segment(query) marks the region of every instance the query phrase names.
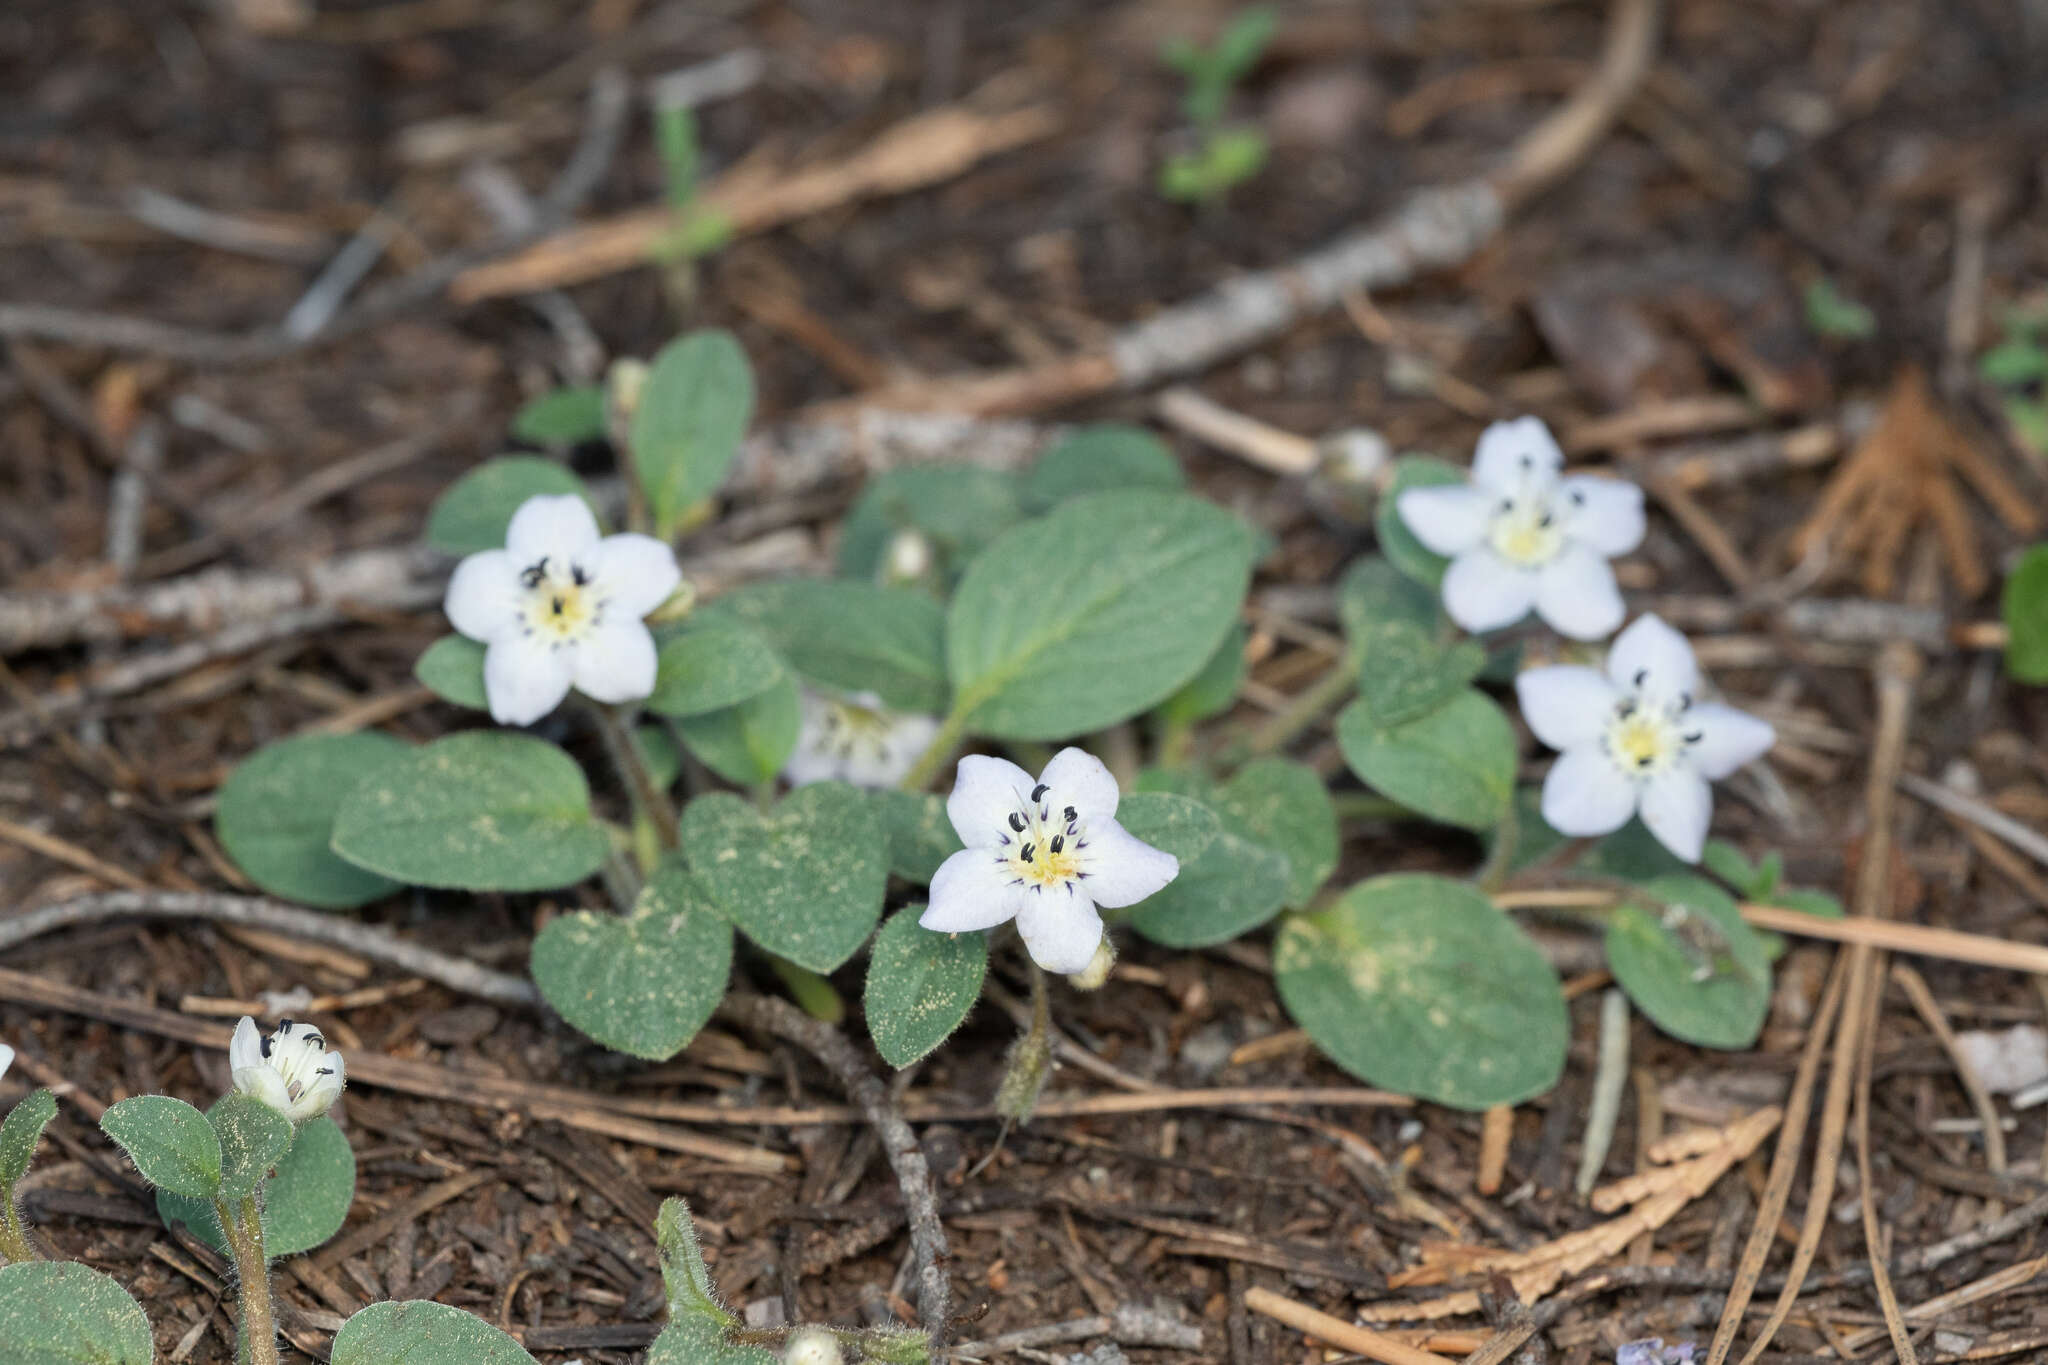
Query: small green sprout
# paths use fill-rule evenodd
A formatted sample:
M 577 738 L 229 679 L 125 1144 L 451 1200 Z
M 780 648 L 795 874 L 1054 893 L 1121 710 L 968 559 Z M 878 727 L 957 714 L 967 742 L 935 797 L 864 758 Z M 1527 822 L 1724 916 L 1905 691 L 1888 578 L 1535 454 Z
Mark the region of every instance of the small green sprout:
M 1263 168 L 1269 150 L 1266 136 L 1256 128 L 1223 125 L 1223 117 L 1232 90 L 1258 62 L 1278 25 L 1273 9 L 1261 5 L 1239 13 L 1210 47 L 1202 47 L 1185 38 L 1170 39 L 1162 48 L 1162 59 L 1187 80 L 1181 104 L 1198 140 L 1194 150 L 1173 154 L 1160 169 L 1158 184 L 1162 195 L 1177 202 L 1210 203 Z

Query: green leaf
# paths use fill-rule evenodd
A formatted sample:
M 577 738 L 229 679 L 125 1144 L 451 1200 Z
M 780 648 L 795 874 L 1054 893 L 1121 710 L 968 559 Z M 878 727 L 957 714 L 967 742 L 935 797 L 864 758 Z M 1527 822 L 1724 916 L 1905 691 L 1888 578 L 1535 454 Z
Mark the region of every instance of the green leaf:
M 716 774 L 738 785 L 753 787 L 771 780 L 787 760 L 800 734 L 801 710 L 796 680 L 786 675 L 777 684 L 738 705 L 702 715 L 677 718 L 675 729 L 690 752 Z
M 337 811 L 350 791 L 411 752 L 408 744 L 382 733 L 366 731 L 343 735 L 310 735 L 267 744 L 239 764 L 219 790 L 215 829 L 225 852 L 251 880 L 268 892 L 288 900 L 325 908 L 353 908 L 398 890 L 399 883 L 342 860 L 330 848 Z
M 945 798 L 936 794 L 884 789 L 869 793 L 878 806 L 888 837 L 891 874 L 908 881 L 927 885 L 946 858 L 963 847 L 947 813 Z
M 459 635 L 451 634 L 438 639 L 424 651 L 414 666 L 414 678 L 444 700 L 472 710 L 485 711 L 489 710 L 484 678 L 485 645 Z
M 262 1215 L 266 1253 L 273 1258 L 302 1254 L 324 1244 L 340 1231 L 353 1201 L 357 1167 L 349 1141 L 330 1117 L 322 1116 L 298 1125 L 289 1149 L 275 1165 L 275 1173 L 264 1187 Z M 158 1189 L 157 1208 L 166 1224 L 182 1225 L 218 1252 L 228 1251 L 212 1201 L 186 1198 Z
M 222 1166 L 219 1199 L 238 1200 L 252 1192 L 293 1145 L 293 1124 L 260 1100 L 233 1092 L 216 1103 L 207 1115 L 220 1147 Z
M 728 1341 L 718 1324 L 702 1317 L 673 1320 L 654 1341 L 646 1365 L 781 1365 L 782 1357 L 768 1349 L 751 1345 L 737 1345 Z
M 359 1311 L 344 1324 L 333 1340 L 331 1365 L 537 1365 L 532 1356 L 511 1337 L 478 1317 L 456 1308 L 428 1301 L 376 1302 Z
M 1023 502 L 1033 512 L 1043 511 L 1076 496 L 1125 488 L 1148 488 L 1175 492 L 1185 486 L 1185 475 L 1163 440 L 1144 428 L 1115 424 L 1081 427 L 1043 453 L 1025 474 L 1022 486 Z
M 1420 584 L 1404 576 L 1385 559 L 1372 557 L 1355 561 L 1339 586 L 1339 612 L 1359 675 L 1359 691 L 1379 727 L 1397 726 L 1423 717 L 1464 689 L 1488 663 L 1485 648 L 1471 638 L 1448 639 L 1436 597 Z
M 687 510 L 714 493 L 726 476 L 752 417 L 755 396 L 753 371 L 743 350 L 731 334 L 714 329 L 689 333 L 664 347 L 651 363 L 629 431 L 633 471 L 663 538 L 671 533 Z
M 1335 810 L 1321 777 L 1307 764 L 1280 757 L 1266 757 L 1248 763 L 1208 799 L 1231 830 L 1286 855 L 1292 868 L 1286 891 L 1288 905 L 1304 906 L 1335 870 L 1339 854 L 1339 828 Z
M 723 596 L 704 610 L 707 617 L 740 621 L 760 632 L 800 676 L 824 688 L 850 693 L 873 692 L 886 706 L 899 711 L 933 714 L 944 712 L 949 694 L 944 647 L 945 617 L 940 605 L 918 590 L 842 580 L 793 579 L 745 586 Z
M 1175 947 L 1205 946 L 1230 939 L 1266 922 L 1284 906 L 1305 904 L 1334 869 L 1339 847 L 1335 811 L 1319 776 L 1306 765 L 1282 758 L 1263 758 L 1246 765 L 1227 783 L 1217 784 L 1192 774 L 1148 772 L 1139 779 L 1144 790 L 1174 792 L 1206 804 L 1220 821 L 1215 842 L 1191 861 L 1184 854 L 1181 872 L 1172 883 L 1141 905 L 1131 919 L 1134 928 L 1151 940 Z
M 665 791 L 672 786 L 680 774 L 682 758 L 681 749 L 666 727 L 660 724 L 648 723 L 636 727 L 634 737 L 642 758 L 657 788 Z
M 1160 704 L 1155 713 L 1162 723 L 1185 726 L 1221 713 L 1234 704 L 1249 671 L 1244 651 L 1247 637 L 1246 628 L 1240 623 L 1231 627 L 1203 667 L 1191 680 Z
M 18 1183 L 28 1170 L 42 1132 L 56 1115 L 57 1106 L 53 1093 L 47 1089 L 38 1089 L 25 1096 L 0 1122 L 0 1197 L 4 1197 L 4 1189 Z
M 941 933 L 922 928 L 917 921 L 925 905 L 912 904 L 894 914 L 877 933 L 871 952 L 862 1005 L 869 1032 L 879 1054 L 894 1067 L 907 1067 L 932 1052 L 958 1027 L 979 998 L 987 966 L 987 936 L 985 932 Z
M 1267 922 L 1284 907 L 1291 866 L 1285 855 L 1224 828 L 1197 859 L 1183 865 L 1175 880 L 1131 910 L 1130 925 L 1147 939 L 1170 947 L 1187 948 L 1205 946 L 1233 939 Z
M 642 890 L 629 917 L 586 910 L 553 918 L 534 942 L 531 956 L 532 978 L 544 997 L 570 1025 L 606 1047 L 648 1060 L 665 1061 L 694 1039 L 725 993 L 732 961 L 732 927 L 700 889 L 679 854 L 669 854 Z
M 471 890 L 536 891 L 572 885 L 593 873 L 608 854 L 608 838 L 591 817 L 588 786 L 578 765 L 560 749 L 530 736 L 494 731 L 454 733 L 387 763 L 348 793 L 335 816 L 332 849 L 358 866 L 409 884 Z
M 1512 795 L 1517 749 L 1512 727 L 1498 706 L 1483 694 L 1467 687 L 1432 712 L 1404 724 L 1382 727 L 1366 702 L 1354 702 L 1339 714 L 1336 726 L 1340 749 L 1353 772 L 1375 790 L 1431 819 L 1475 830 L 1487 830 L 1499 822 Z
M 1217 812 L 1202 800 L 1176 790 L 1141 790 L 1120 798 L 1114 819 L 1132 836 L 1176 857 L 1184 868 L 1202 858 L 1224 831 Z
M 1841 293 L 1828 276 L 1818 276 L 1806 288 L 1804 299 L 1807 324 L 1813 332 L 1824 337 L 1852 340 L 1868 338 L 1876 332 L 1876 317 L 1868 307 Z
M 1665 1032 L 1696 1045 L 1728 1049 L 1748 1048 L 1759 1033 L 1769 1007 L 1770 973 L 1765 945 L 1741 917 L 1735 902 L 1716 886 L 1697 875 L 1655 879 L 1643 889 L 1660 904 L 1648 907 L 1631 899 L 1615 909 L 1606 932 L 1605 947 L 1613 976 L 1645 1014 Z
M 1689 875 L 1695 868 L 1670 852 L 1638 819 L 1632 819 L 1619 830 L 1602 838 L 1580 856 L 1575 863 L 1576 870 L 1586 875 L 1636 882 L 1649 882 L 1663 877 Z
M 2010 634 L 2006 654 L 2006 669 L 2011 677 L 2029 684 L 2048 684 L 2048 544 L 2037 545 L 2027 550 L 2002 589 L 2002 613 Z
M 1218 507 L 1184 494 L 1129 489 L 1075 499 L 1002 535 L 968 568 L 948 610 L 946 639 L 949 671 L 971 730 L 994 737 L 1031 740 L 1059 738 L 1105 728 L 1160 703 L 1200 671 L 1237 617 L 1249 579 L 1258 539 L 1242 521 Z
M 211 1199 L 220 1187 L 222 1176 L 222 1147 L 202 1112 L 183 1101 L 160 1095 L 145 1095 L 123 1100 L 110 1107 L 100 1120 L 100 1127 L 123 1148 L 144 1178 L 157 1187 L 194 1198 Z
M 659 646 L 656 684 L 646 703 L 648 710 L 675 717 L 694 716 L 735 706 L 772 688 L 784 675 L 782 661 L 761 633 L 739 626 L 713 623 L 696 625 L 665 638 Z
M 1236 84 L 1255 66 L 1277 30 L 1279 17 L 1270 5 L 1259 5 L 1242 10 L 1230 22 L 1216 41 L 1212 55 L 1218 75 L 1228 84 Z
M 0 1358 L 8 1365 L 152 1365 L 155 1355 L 150 1325 L 140 1306 L 116 1280 L 100 1272 L 73 1262 L 30 1261 L 0 1266 Z
M 1022 516 L 1020 482 L 1014 474 L 966 465 L 924 465 L 889 470 L 870 481 L 843 521 L 837 559 L 842 576 L 872 582 L 882 574 L 891 540 L 901 531 L 917 531 L 932 545 L 938 580 L 949 584 L 990 538 Z
M 1332 1061 L 1371 1084 L 1471 1111 L 1521 1101 L 1550 1089 L 1562 1072 L 1569 1040 L 1567 1009 L 1557 978 L 1535 945 L 1477 889 L 1465 883 L 1423 874 L 1392 874 L 1360 883 L 1325 912 L 1291 917 L 1280 930 L 1274 949 L 1276 983 L 1285 1006 Z
M 1467 471 L 1432 457 L 1405 456 L 1395 460 L 1393 478 L 1381 498 L 1375 514 L 1375 526 L 1382 553 L 1400 572 L 1434 590 L 1439 586 L 1449 561 L 1424 547 L 1402 521 L 1396 508 L 1400 493 L 1410 488 L 1466 483 Z
M 2048 350 L 2030 335 L 2015 335 L 2007 338 L 1998 345 L 1980 356 L 1978 360 L 1979 373 L 1985 382 L 2000 388 L 2021 388 L 2048 377 Z
M 511 432 L 514 437 L 537 445 L 564 447 L 602 439 L 607 433 L 605 392 L 600 385 L 564 387 L 545 393 L 523 405 L 512 419 Z
M 1734 888 L 1738 894 L 1746 898 L 1753 898 L 1765 892 L 1769 888 L 1760 885 L 1761 879 L 1758 868 L 1735 846 L 1719 839 L 1709 839 L 1704 848 L 1700 864 L 1708 871 Z
M 812 971 L 827 974 L 848 960 L 868 937 L 880 915 L 888 877 L 887 830 L 863 792 L 841 783 L 825 782 L 800 787 L 766 814 L 731 793 L 712 793 L 693 800 L 682 816 L 682 847 L 692 869 L 723 913 L 757 944 Z
M 669 1315 L 676 1324 L 699 1319 L 719 1328 L 737 1325 L 740 1320 L 725 1307 L 711 1281 L 687 1202 L 676 1196 L 663 1201 L 657 1216 L 655 1231 Z
M 535 456 L 499 456 L 483 463 L 456 480 L 436 501 L 429 516 L 425 539 L 435 548 L 455 556 L 504 547 L 507 527 L 518 507 L 534 495 L 586 494 L 581 481 L 561 463 Z

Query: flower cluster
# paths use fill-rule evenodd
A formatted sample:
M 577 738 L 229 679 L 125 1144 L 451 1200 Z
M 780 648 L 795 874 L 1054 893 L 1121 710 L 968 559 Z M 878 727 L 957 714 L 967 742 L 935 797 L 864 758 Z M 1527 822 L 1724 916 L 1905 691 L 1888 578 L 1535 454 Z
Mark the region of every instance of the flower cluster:
M 483 681 L 492 716 L 500 724 L 526 726 L 559 706 L 572 686 L 597 701 L 614 703 L 642 699 L 653 691 L 657 669 L 656 646 L 644 620 L 681 584 L 680 571 L 670 546 L 650 536 L 623 533 L 602 538 L 593 513 L 581 497 L 566 494 L 532 496 L 519 507 L 509 523 L 504 550 L 484 550 L 463 558 L 452 576 L 443 607 L 457 632 L 486 646 Z
M 327 1048 L 324 1038 L 315 1027 L 284 1018 L 275 1032 L 263 1036 L 251 1017 L 243 1016 L 235 1030 L 228 1050 L 234 1090 L 261 1101 L 295 1124 L 325 1114 L 344 1089 L 345 1073 L 343 1055 Z
M 918 922 L 928 930 L 958 932 L 989 928 L 1013 919 L 1033 960 L 1045 970 L 1074 975 L 1089 968 L 1104 937 L 1099 907 L 1126 908 L 1157 892 L 1178 875 L 1178 859 L 1131 836 L 1115 819 L 1119 793 L 1115 778 L 1098 758 L 1072 746 L 1057 753 L 1036 779 L 1012 762 L 974 754 L 961 759 L 946 811 L 965 848 L 947 858 L 931 881 L 929 905 Z

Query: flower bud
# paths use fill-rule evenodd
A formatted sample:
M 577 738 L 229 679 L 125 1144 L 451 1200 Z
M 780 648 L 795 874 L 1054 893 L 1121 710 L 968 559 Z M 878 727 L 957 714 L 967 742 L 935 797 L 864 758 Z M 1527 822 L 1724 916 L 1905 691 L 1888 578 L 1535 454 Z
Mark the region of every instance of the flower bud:
M 784 1365 L 842 1365 L 843 1355 L 837 1339 L 828 1331 L 817 1328 L 802 1328 L 790 1337 L 783 1356 Z
M 607 407 L 615 422 L 629 423 L 637 410 L 649 372 L 649 367 L 644 361 L 631 357 L 615 360 L 606 374 L 606 395 Z
M 1332 433 L 1319 443 L 1323 473 L 1334 483 L 1349 487 L 1366 487 L 1375 484 L 1387 468 L 1391 457 L 1391 448 L 1385 438 L 1377 432 L 1367 428 L 1351 428 Z
M 264 1037 L 250 1017 L 243 1017 L 233 1034 L 229 1052 L 234 1090 L 264 1103 L 295 1124 L 326 1114 L 346 1085 L 342 1053 L 326 1049 L 324 1038 L 314 1026 L 285 1019 L 274 1033 Z
M 889 543 L 885 557 L 883 577 L 885 583 L 892 586 L 913 584 L 923 579 L 932 569 L 933 553 L 930 541 L 923 533 L 914 529 L 904 529 L 896 533 Z
M 1116 952 L 1106 933 L 1095 950 L 1095 954 L 1086 968 L 1068 977 L 1069 982 L 1076 990 L 1091 991 L 1101 988 L 1107 981 L 1116 961 Z

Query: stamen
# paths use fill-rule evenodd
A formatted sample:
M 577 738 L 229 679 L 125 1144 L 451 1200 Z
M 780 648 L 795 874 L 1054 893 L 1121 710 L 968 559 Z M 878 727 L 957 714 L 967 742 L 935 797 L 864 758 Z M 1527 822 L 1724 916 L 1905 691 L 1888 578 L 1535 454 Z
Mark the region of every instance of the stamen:
M 1063 814 L 1066 821 L 1071 824 L 1077 820 L 1077 812 L 1075 806 L 1069 805 L 1064 808 Z
M 588 586 L 590 579 L 585 569 L 579 565 L 572 565 L 572 579 L 576 586 L 581 587 Z
M 1055 834 L 1050 842 L 1051 853 L 1058 854 L 1063 851 L 1064 843 L 1064 836 Z
M 1697 745 L 1703 738 L 1703 731 L 1693 731 L 1684 735 L 1684 740 L 1687 745 Z
M 537 587 L 546 574 L 547 557 L 543 555 L 541 559 L 521 572 L 520 579 L 522 586 L 530 590 Z
M 1645 685 L 1649 675 L 1649 670 L 1645 668 L 1637 670 L 1633 678 L 1633 686 L 1639 690 Z
M 1013 832 L 1020 833 L 1024 832 L 1025 822 L 1022 814 L 1012 811 L 1008 817 L 1008 822 Z
M 1049 789 L 1048 785 L 1042 783 L 1033 788 L 1030 799 L 1033 803 L 1037 803 L 1043 799 L 1044 795 Z
M 1655 756 L 1646 754 L 1637 759 L 1637 765 L 1639 769 L 1651 767 L 1655 760 Z
M 1026 842 L 1022 848 L 1020 855 L 1023 861 L 1030 862 L 1033 860 L 1034 848 L 1034 844 Z
M 552 599 L 552 608 L 553 614 L 559 616 L 564 613 L 565 601 L 563 597 L 557 596 Z
M 1574 506 L 1581 507 L 1585 506 L 1585 496 L 1582 490 L 1575 489 L 1570 491 L 1569 497 Z
M 269 1036 L 265 1036 L 261 1041 L 261 1056 L 266 1059 L 271 1058 L 273 1043 L 273 1038 Z

